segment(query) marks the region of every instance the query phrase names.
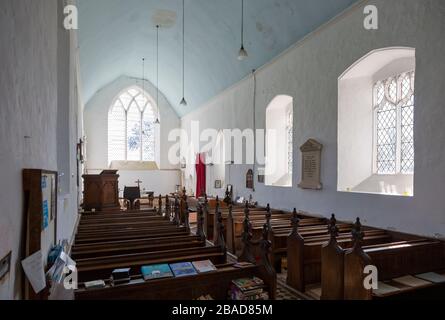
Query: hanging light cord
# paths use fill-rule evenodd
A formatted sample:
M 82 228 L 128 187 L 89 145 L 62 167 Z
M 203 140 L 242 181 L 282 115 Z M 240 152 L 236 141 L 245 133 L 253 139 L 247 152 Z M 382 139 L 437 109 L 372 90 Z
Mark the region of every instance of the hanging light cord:
M 156 26 L 157 30 L 156 43 L 157 43 L 156 48 L 156 52 L 157 66 L 156 71 L 157 87 L 156 100 L 158 111 L 159 109 L 159 25 Z
M 183 0 L 183 37 L 183 76 L 183 84 L 182 82 L 183 88 L 183 98 L 185 98 L 185 0 Z
M 241 13 L 242 13 L 241 30 L 241 45 L 243 48 L 244 40 L 244 0 L 241 0 L 242 4 Z
M 256 154 L 257 150 L 256 139 L 256 70 L 254 69 L 252 70 L 253 78 L 253 119 L 254 139 L 254 156 L 253 171 L 255 177 L 256 163 Z M 253 186 L 253 192 L 255 192 L 255 183 Z
M 145 80 L 144 82 L 145 78 L 145 58 L 143 58 L 142 61 L 142 87 L 143 91 L 142 93 L 145 98 Z

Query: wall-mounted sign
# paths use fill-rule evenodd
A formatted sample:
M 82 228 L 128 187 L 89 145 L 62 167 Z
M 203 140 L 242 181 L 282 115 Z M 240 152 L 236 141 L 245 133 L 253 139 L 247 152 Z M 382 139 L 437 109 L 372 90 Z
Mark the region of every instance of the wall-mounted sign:
M 298 186 L 303 189 L 322 190 L 322 183 L 320 182 L 321 170 L 321 152 L 323 147 L 320 143 L 313 139 L 309 139 L 306 143 L 302 145 L 300 149 L 302 154 L 302 180 Z
M 253 189 L 253 182 L 254 184 L 253 179 L 254 179 L 253 176 L 253 170 L 251 169 L 249 169 L 246 174 L 246 188 L 249 189 Z

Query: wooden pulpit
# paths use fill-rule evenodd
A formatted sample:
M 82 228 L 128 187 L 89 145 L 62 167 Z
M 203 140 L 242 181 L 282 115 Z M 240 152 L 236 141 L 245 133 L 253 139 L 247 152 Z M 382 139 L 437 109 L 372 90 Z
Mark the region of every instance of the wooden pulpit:
M 98 211 L 107 210 L 107 211 L 120 210 L 119 196 L 118 191 L 118 181 L 119 175 L 117 174 L 117 170 L 105 170 L 97 175 L 83 175 L 84 183 L 84 194 L 83 207 L 85 211 L 90 211 L 94 209 Z

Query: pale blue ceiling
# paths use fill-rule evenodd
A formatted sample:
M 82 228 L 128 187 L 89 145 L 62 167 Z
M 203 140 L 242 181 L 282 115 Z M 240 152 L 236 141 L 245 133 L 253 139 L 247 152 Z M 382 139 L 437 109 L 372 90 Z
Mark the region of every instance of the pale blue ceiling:
M 155 60 L 155 45 L 156 35 L 154 17 L 159 17 L 159 13 L 174 12 L 177 20 L 172 25 L 160 29 L 160 43 L 159 88 L 181 117 L 200 106 L 212 97 L 243 78 L 254 69 L 261 66 L 312 31 L 344 10 L 358 0 L 245 0 L 245 47 L 250 56 L 244 61 L 236 60 L 240 44 L 241 12 L 241 0 L 186 0 L 186 42 L 186 89 L 187 108 L 179 105 L 182 95 L 182 0 L 78 0 L 79 16 L 80 60 L 85 103 L 100 89 L 120 76 L 142 77 L 141 57 L 147 58 L 146 78 L 156 85 Z

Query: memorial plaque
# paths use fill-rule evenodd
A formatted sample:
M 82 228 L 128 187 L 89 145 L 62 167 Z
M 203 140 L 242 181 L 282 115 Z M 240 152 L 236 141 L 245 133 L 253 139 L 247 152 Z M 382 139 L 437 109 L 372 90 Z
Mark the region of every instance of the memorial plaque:
M 298 186 L 303 189 L 322 190 L 322 183 L 320 182 L 321 168 L 321 156 L 322 144 L 313 139 L 309 139 L 300 149 L 302 153 L 302 180 Z

